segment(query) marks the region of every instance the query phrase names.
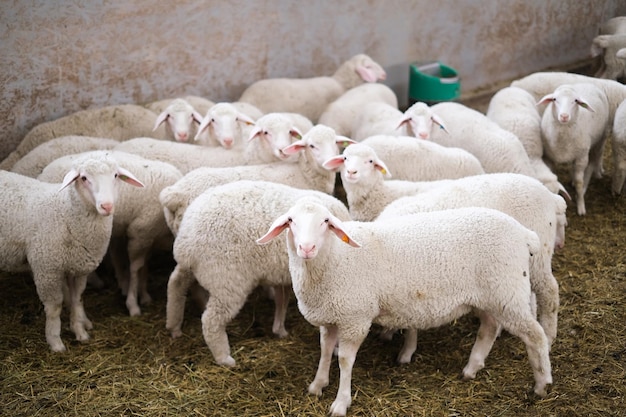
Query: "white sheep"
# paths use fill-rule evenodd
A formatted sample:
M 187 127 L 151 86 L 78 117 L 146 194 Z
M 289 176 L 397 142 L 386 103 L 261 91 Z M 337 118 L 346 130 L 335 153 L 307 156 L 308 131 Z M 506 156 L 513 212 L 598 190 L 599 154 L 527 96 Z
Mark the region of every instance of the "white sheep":
M 374 101 L 363 104 L 352 125 L 350 137 L 356 141 L 361 141 L 371 136 L 378 135 L 384 135 L 405 136 L 409 134 L 406 125 L 402 123 L 404 115 L 398 108 L 384 102 L 378 102 Z
M 274 221 L 257 243 L 269 243 L 285 229 L 290 230 L 286 238 L 293 289 L 298 302 L 298 308 L 308 322 L 320 328 L 321 356 L 315 378 L 308 388 L 309 393 L 319 396 L 329 382 L 329 371 L 334 348 L 338 341 L 340 380 L 337 395 L 329 410 L 333 416 L 344 416 L 351 403 L 351 385 L 352 369 L 358 350 L 374 322 L 387 328 L 426 329 L 446 324 L 473 310 L 480 311 L 481 325 L 463 376 L 470 380 L 481 367 L 491 347 L 486 344 L 497 331 L 499 322 L 512 334 L 522 339 L 526 346 L 535 381 L 534 391 L 538 396 L 546 397 L 546 386 L 552 383 L 548 341 L 542 328 L 534 317 L 530 306 L 531 290 L 528 276 L 530 256 L 539 250 L 538 236 L 501 211 L 475 207 L 418 214 L 389 220 L 366 223 L 353 221 L 342 222 L 319 204 L 306 200 L 297 203 Z
M 326 106 L 348 90 L 365 82 L 375 82 L 386 79 L 386 71 L 370 57 L 364 54 L 358 54 L 341 64 L 332 76 L 322 76 L 310 78 L 275 78 L 259 80 L 253 83 L 245 89 L 240 97 L 239 101 L 250 103 L 261 109 L 262 113 L 279 112 L 292 112 L 301 114 L 316 124 Z
M 226 326 L 237 314 L 253 290 L 261 285 L 275 288 L 275 302 L 276 306 L 272 331 L 281 338 L 288 335 L 284 325 L 290 284 L 291 285 L 286 248 L 278 242 L 265 246 L 256 245 L 253 236 L 259 236 L 273 219 L 286 210 L 299 198 L 312 195 L 338 217 L 345 220 L 350 219 L 346 207 L 338 199 L 321 192 L 297 189 L 281 184 L 259 181 L 238 181 L 209 189 L 196 198 L 188 207 L 174 243 L 173 253 L 177 264 L 169 279 L 167 291 L 166 327 L 174 337 L 181 336 L 186 293 L 195 280 L 210 294 L 202 319 L 203 336 L 216 362 L 221 365 L 232 366 L 236 364 L 230 353 Z
M 182 178 L 174 184 L 162 189 L 160 196 L 160 201 L 163 207 L 166 221 L 172 233 L 176 236 L 186 209 L 195 198 L 208 188 L 227 183 L 242 180 L 258 180 L 279 183 L 300 189 L 310 189 L 333 195 L 336 175 L 334 171 L 328 170 L 323 167 L 324 162 L 339 152 L 338 144 L 354 143 L 350 139 L 336 135 L 331 128 L 321 125 L 317 125 L 296 142 L 283 150 L 287 155 L 291 154 L 298 155 L 298 163 L 294 164 L 279 162 L 266 164 L 219 168 L 209 167 L 201 167 L 189 172 Z
M 407 136 L 398 136 L 376 135 L 367 138 L 360 142 L 371 147 L 382 161 L 383 160 L 393 174 L 394 179 L 413 181 L 427 181 L 441 179 L 452 179 L 485 173 L 477 157 L 462 149 L 442 146 L 433 142 L 422 140 Z
M 245 140 L 249 133 L 248 127 L 254 125 L 256 117 L 252 117 L 244 112 L 239 110 L 235 103 L 225 102 L 220 102 L 208 109 L 201 121 L 194 139 L 197 144 L 208 146 L 221 146 L 227 149 L 236 148 L 243 149 Z
M 398 100 L 394 91 L 389 87 L 381 83 L 365 83 L 348 90 L 327 106 L 319 118 L 318 123 L 326 125 L 334 129 L 338 134 L 343 136 L 352 137 L 352 130 L 355 125 L 355 120 L 361 112 L 364 105 L 371 102 L 381 102 L 386 103 L 394 108 L 398 109 Z
M 566 212 L 567 204 L 561 196 L 553 193 L 535 179 L 522 174 L 508 173 L 495 173 L 468 177 L 450 181 L 436 181 L 435 187 L 411 196 L 399 198 L 385 207 L 375 221 L 423 212 L 468 207 L 485 207 L 499 210 L 509 215 L 529 229 L 537 233 L 541 244 L 541 250 L 531 258 L 530 275 L 531 289 L 536 296 L 540 322 L 551 345 L 556 337 L 559 302 L 559 286 L 552 272 L 552 258 L 555 250 L 563 248 L 565 241 Z M 416 346 L 416 339 L 410 340 L 410 336 L 405 336 L 405 346 L 400 353 L 398 359 L 400 363 L 409 363 Z M 376 199 L 374 194 L 370 199 Z
M 103 259 L 112 232 L 113 214 L 116 208 L 116 189 L 120 180 L 141 187 L 142 183 L 129 171 L 121 167 L 105 151 L 93 157 L 77 159 L 59 184 L 48 184 L 26 176 L 0 170 L 0 192 L 3 197 L 3 208 L 0 212 L 0 269 L 9 272 L 32 272 L 37 292 L 46 312 L 45 337 L 52 351 L 59 352 L 64 351 L 65 347 L 60 337 L 61 327 L 60 316 L 64 299 L 70 309 L 70 327 L 80 342 L 90 339 L 87 330 L 92 329 L 92 324 L 87 317 L 82 302 L 82 294 L 85 288 L 87 275 L 93 272 Z
M 164 122 L 166 130 L 169 139 L 181 142 L 186 142 L 194 138 L 197 131 L 196 124 L 200 124 L 203 118 L 202 114 L 197 111 L 189 102 L 181 98 L 177 98 L 170 101 L 168 105 L 158 114 L 153 130 L 157 130 Z
M 586 212 L 584 196 L 593 173 L 598 177 L 602 176 L 602 159 L 607 133 L 610 129 L 609 120 L 609 107 L 608 100 L 604 92 L 594 85 L 586 83 L 565 84 L 558 87 L 551 93 L 540 99 L 538 103 L 547 105 L 542 117 L 541 128 L 545 157 L 556 164 L 572 164 L 572 182 L 576 191 L 577 213 L 584 216 Z
M 143 305 L 152 301 L 147 289 L 147 261 L 156 242 L 171 239 L 171 233 L 165 221 L 164 214 L 159 201 L 159 194 L 163 188 L 173 184 L 183 176 L 174 166 L 163 162 L 145 159 L 137 155 L 115 151 L 110 153 L 111 157 L 121 165 L 132 171 L 142 182 L 145 186 L 139 190 L 127 187 L 119 190 L 117 201 L 117 209 L 113 219 L 113 227 L 110 253 L 118 282 L 126 299 L 126 305 L 131 316 L 141 315 L 138 297 Z M 89 152 L 57 158 L 46 167 L 37 179 L 47 182 L 57 182 L 76 159 L 87 157 L 94 154 Z M 126 250 L 121 251 L 119 245 Z
M 142 136 L 166 140 L 167 136 L 163 127 L 153 131 L 157 115 L 148 109 L 138 105 L 130 104 L 123 104 L 83 110 L 54 120 L 42 123 L 32 128 L 13 151 L 0 164 L 0 169 L 10 170 L 17 160 L 40 144 L 52 139 L 63 136 L 74 135 L 109 138 L 121 141 Z
M 69 135 L 52 139 L 39 145 L 30 151 L 14 164 L 10 171 L 33 178 L 37 177 L 50 162 L 62 156 L 95 150 L 106 150 L 111 149 L 120 143 L 113 139 Z
M 605 35 L 598 35 L 593 40 L 591 48 L 591 57 L 601 57 L 602 64 L 599 70 L 595 73 L 594 77 L 615 80 L 617 80 L 625 76 L 626 62 L 624 54 L 626 54 L 626 33 L 621 34 Z
M 437 127 L 445 132 L 447 132 L 444 122 L 438 115 L 431 111 L 429 106 L 423 102 L 416 102 L 405 111 L 402 118 L 400 119 L 399 126 L 405 126 L 406 132 L 410 135 L 414 136 L 419 139 L 429 139 L 432 129 Z
M 613 168 L 613 173 L 611 189 L 614 195 L 620 195 L 622 191 L 626 177 L 626 100 L 617 108 L 613 123 L 612 142 L 611 140 Z
M 253 142 L 247 145 L 258 148 L 255 152 L 262 157 L 256 161 L 260 163 L 269 163 L 274 162 L 278 159 L 288 162 L 296 162 L 297 158 L 286 155 L 281 150 L 296 140 L 301 139 L 303 135 L 313 128 L 313 123 L 308 119 L 300 114 L 284 112 L 280 113 L 277 112 L 264 115 L 257 119 L 247 138 L 248 142 Z
M 525 89 L 532 94 L 534 98 L 538 101 L 545 96 L 554 92 L 556 88 L 563 84 L 590 83 L 601 89 L 605 93 L 609 103 L 609 123 L 612 124 L 616 109 L 626 98 L 626 86 L 615 80 L 604 79 L 578 74 L 563 72 L 536 72 L 514 81 L 509 85 Z M 540 113 L 543 113 L 546 105 L 544 104 L 539 106 Z
M 544 153 L 541 134 L 541 121 L 542 115 L 538 112 L 537 101 L 529 92 L 521 88 L 508 86 L 501 89 L 492 96 L 486 113 L 487 117 L 503 128 L 515 134 L 522 144 L 529 158 L 534 171 L 533 177 L 535 177 L 554 193 L 563 193 L 566 197 L 570 198 L 564 186 L 558 181 L 558 177 L 546 164 L 543 159 Z
M 443 102 L 430 106 L 431 113 L 438 116 L 445 124 L 445 131 L 432 117 L 425 117 L 423 122 L 425 126 L 431 125 L 429 140 L 444 146 L 462 148 L 476 156 L 479 160 L 486 173 L 501 172 L 513 172 L 534 176 L 534 171 L 524 147 L 518 138 L 511 132 L 504 129 L 491 120 L 483 113 L 456 102 Z

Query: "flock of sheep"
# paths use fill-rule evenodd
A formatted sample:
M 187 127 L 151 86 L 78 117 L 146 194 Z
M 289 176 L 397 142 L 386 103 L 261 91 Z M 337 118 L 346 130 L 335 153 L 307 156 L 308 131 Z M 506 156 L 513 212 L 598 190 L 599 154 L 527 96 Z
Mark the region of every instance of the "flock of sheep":
M 526 346 L 538 396 L 545 396 L 552 379 L 549 351 L 557 335 L 559 287 L 551 268 L 553 252 L 564 246 L 567 200 L 573 199 L 553 171 L 554 164 L 569 164 L 578 216 L 587 212 L 584 196 L 591 178 L 603 175 L 602 154 L 609 137 L 614 157 L 612 193 L 621 193 L 626 173 L 626 86 L 612 80 L 560 72 L 534 73 L 495 93 L 485 114 L 451 101 L 428 106 L 420 101 L 401 112 L 395 93 L 383 84 L 385 70 L 368 56 L 360 53 L 343 63 L 333 75 L 304 79 L 267 79 L 250 84 L 238 101 L 217 103 L 195 96 L 166 99 L 144 105 L 119 105 L 82 111 L 34 127 L 0 166 L 0 189 L 6 204 L 0 215 L 0 269 L 10 272 L 31 271 L 46 315 L 45 336 L 52 351 L 64 351 L 60 315 L 64 302 L 70 312 L 70 328 L 81 342 L 92 328 L 81 299 L 87 283 L 99 284 L 95 270 L 105 259 L 110 261 L 130 315 L 141 315 L 141 304 L 150 302 L 148 259 L 154 248 L 171 248 L 176 264 L 167 284 L 166 326 L 173 338 L 182 335 L 186 297 L 190 294 L 206 306 L 201 320 L 204 339 L 218 365 L 235 366 L 226 329 L 256 287 L 264 286 L 275 305 L 272 331 L 279 337 L 286 337 L 285 318 L 290 295 L 295 294 L 300 312 L 309 323 L 320 328 L 321 361 L 308 391 L 318 396 L 328 384 L 332 354 L 338 355 L 341 378 L 331 415 L 344 416 L 351 403 L 351 373 L 358 349 L 374 323 L 384 327 L 383 338 L 402 328 L 406 339 L 397 360 L 409 363 L 416 348 L 417 330 L 440 326 L 472 311 L 480 318 L 480 329 L 462 376 L 470 379 L 479 371 L 502 328 L 521 338 Z M 341 179 L 345 202 L 337 197 L 337 172 Z

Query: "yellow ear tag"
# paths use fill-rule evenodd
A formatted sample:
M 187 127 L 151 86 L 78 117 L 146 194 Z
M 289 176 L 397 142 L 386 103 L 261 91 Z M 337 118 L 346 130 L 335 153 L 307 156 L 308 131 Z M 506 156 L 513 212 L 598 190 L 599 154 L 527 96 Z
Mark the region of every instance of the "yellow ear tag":
M 341 239 L 343 242 L 348 243 L 349 241 L 349 239 L 347 235 L 343 235 Z
M 387 172 L 386 169 L 382 168 L 381 171 L 382 174 L 385 175 L 386 175 Z
M 350 142 L 346 141 L 343 142 L 343 147 L 348 147 L 350 144 Z

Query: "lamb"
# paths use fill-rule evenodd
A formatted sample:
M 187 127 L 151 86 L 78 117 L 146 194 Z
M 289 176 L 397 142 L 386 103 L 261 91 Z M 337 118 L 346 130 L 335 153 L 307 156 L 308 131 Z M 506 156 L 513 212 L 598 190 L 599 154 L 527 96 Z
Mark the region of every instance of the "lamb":
M 119 144 L 119 141 L 112 139 L 70 135 L 52 139 L 39 145 L 30 151 L 15 163 L 10 171 L 33 178 L 37 177 L 50 162 L 62 156 L 72 154 L 96 150 L 108 150 Z
M 211 107 L 202 118 L 196 134 L 194 140 L 199 144 L 207 146 L 221 146 L 227 149 L 235 147 L 242 149 L 244 145 L 244 141 L 248 134 L 247 130 L 241 128 L 254 125 L 257 117 L 252 117 L 245 113 L 239 110 L 235 103 L 224 102 L 220 102 Z
M 256 122 L 249 135 L 248 142 L 253 141 L 248 146 L 255 146 L 260 149 L 254 152 L 261 156 L 258 161 L 261 163 L 268 163 L 275 162 L 277 158 L 284 161 L 291 162 L 295 162 L 298 158 L 290 157 L 282 153 L 282 149 L 288 146 L 295 140 L 301 139 L 303 135 L 313 128 L 313 123 L 308 119 L 300 114 L 294 113 L 283 112 L 281 113 L 269 113 L 260 117 Z M 273 148 L 273 150 L 267 148 L 269 147 Z
M 185 142 L 195 137 L 196 131 L 196 123 L 200 124 L 203 117 L 189 102 L 182 98 L 178 98 L 170 101 L 168 105 L 158 114 L 153 130 L 157 130 L 164 122 L 169 139 L 181 142 Z
M 411 181 L 427 181 L 441 179 L 451 179 L 484 173 L 482 166 L 476 157 L 470 153 L 460 148 L 445 147 L 429 141 L 421 140 L 407 136 L 374 135 L 360 142 L 371 147 L 380 159 L 384 161 L 391 171 L 395 179 Z
M 309 393 L 319 396 L 329 382 L 329 370 L 334 348 L 338 340 L 340 379 L 337 395 L 329 410 L 333 416 L 344 416 L 351 403 L 351 376 L 358 349 L 374 323 L 390 328 L 426 329 L 448 323 L 473 310 L 480 311 L 481 325 L 467 365 L 463 371 L 464 378 L 471 379 L 480 368 L 490 348 L 484 341 L 497 332 L 498 323 L 525 342 L 535 381 L 534 392 L 541 397 L 546 396 L 546 388 L 552 381 L 548 342 L 545 333 L 533 315 L 530 306 L 531 291 L 528 277 L 530 256 L 539 250 L 538 236 L 501 211 L 475 207 L 416 214 L 395 219 L 368 223 L 352 221 L 342 222 L 321 205 L 306 200 L 298 202 L 269 226 L 269 230 L 256 241 L 260 244 L 269 243 L 285 229 L 290 229 L 286 239 L 292 284 L 300 312 L 309 323 L 320 328 L 321 356 L 315 378 L 308 388 Z
M 338 134 L 343 136 L 352 137 L 352 131 L 356 118 L 361 112 L 364 105 L 371 102 L 381 102 L 386 103 L 396 109 L 398 108 L 398 103 L 397 96 L 391 88 L 381 83 L 365 83 L 348 90 L 327 106 L 319 118 L 318 123 L 326 125 L 334 129 Z
M 481 163 L 486 173 L 501 172 L 514 172 L 534 176 L 534 171 L 524 147 L 518 138 L 512 133 L 502 128 L 482 113 L 457 102 L 441 102 L 430 107 L 431 113 L 436 115 L 446 123 L 445 130 L 439 128 L 438 123 L 434 122 L 432 117 L 424 118 L 423 122 L 425 126 L 431 125 L 429 140 L 444 146 L 462 148 L 476 156 Z
M 286 337 L 288 333 L 284 326 L 289 290 L 291 283 L 285 246 L 277 242 L 263 247 L 256 245 L 252 236 L 260 235 L 271 221 L 301 197 L 308 196 L 315 198 L 336 216 L 345 220 L 349 219 L 349 215 L 343 203 L 331 196 L 317 191 L 296 189 L 282 184 L 259 181 L 238 181 L 208 189 L 194 200 L 187 209 L 174 244 L 173 253 L 177 264 L 169 279 L 167 291 L 166 326 L 174 338 L 180 337 L 185 305 L 185 295 L 195 280 L 210 294 L 202 319 L 203 336 L 216 362 L 220 365 L 233 367 L 236 363 L 230 352 L 226 327 L 237 314 L 252 291 L 261 284 L 275 288 L 275 312 L 272 332 L 280 337 Z
M 301 114 L 316 124 L 326 106 L 348 90 L 365 82 L 373 83 L 386 78 L 386 71 L 370 57 L 364 54 L 357 54 L 339 66 L 335 73 L 331 76 L 324 76 L 309 78 L 276 78 L 259 80 L 253 83 L 245 89 L 240 97 L 239 101 L 250 103 L 261 109 L 262 113 L 279 112 L 292 112 Z
M 77 159 L 59 184 L 50 184 L 10 172 L 0 171 L 0 190 L 4 199 L 4 206 L 0 213 L 0 269 L 9 272 L 32 272 L 37 291 L 46 313 L 45 337 L 52 351 L 61 352 L 67 350 L 60 337 L 61 327 L 60 316 L 64 299 L 70 309 L 70 327 L 80 342 L 90 339 L 87 331 L 93 327 L 85 312 L 82 301 L 82 294 L 85 288 L 87 275 L 94 271 L 104 257 L 111 234 L 113 223 L 113 214 L 116 208 L 116 189 L 120 180 L 138 187 L 144 186 L 131 172 L 121 167 L 106 151 L 87 158 Z
M 522 88 L 532 94 L 534 98 L 538 101 L 545 96 L 554 92 L 557 87 L 564 84 L 590 83 L 601 89 L 605 94 L 609 103 L 609 123 L 612 124 L 616 109 L 626 98 L 626 86 L 615 80 L 601 79 L 589 76 L 564 72 L 537 72 L 512 82 L 511 86 Z M 538 106 L 541 114 L 545 111 L 546 104 Z
M 295 142 L 283 150 L 287 154 L 299 154 L 298 164 L 287 164 L 280 162 L 267 164 L 220 168 L 206 167 L 198 168 L 188 173 L 181 179 L 174 184 L 163 189 L 160 195 L 160 201 L 163 207 L 166 221 L 172 233 L 176 236 L 186 209 L 195 198 L 208 188 L 223 184 L 240 180 L 260 180 L 284 184 L 295 188 L 316 190 L 332 195 L 334 190 L 336 174 L 324 168 L 323 163 L 339 152 L 338 143 L 344 144 L 353 143 L 350 139 L 336 135 L 331 128 L 321 125 L 317 125 L 304 135 L 302 139 Z
M 586 215 L 584 196 L 593 173 L 600 177 L 602 176 L 602 156 L 607 133 L 610 129 L 609 120 L 609 105 L 607 97 L 601 89 L 589 83 L 578 84 L 565 84 L 556 88 L 554 92 L 543 97 L 538 103 L 548 105 L 542 117 L 541 125 L 542 139 L 546 158 L 557 164 L 563 163 L 572 164 L 572 180 L 576 193 L 577 215 Z
M 601 57 L 603 62 L 599 70 L 595 73 L 594 77 L 606 79 L 617 80 L 625 76 L 626 62 L 626 33 L 621 34 L 607 35 L 598 35 L 593 40 L 591 48 L 591 57 Z
M 617 108 L 613 124 L 613 134 L 611 144 L 612 150 L 613 174 L 611 188 L 613 194 L 617 196 L 621 194 L 626 177 L 626 100 Z
M 536 296 L 539 310 L 539 321 L 546 334 L 550 346 L 556 337 L 559 301 L 559 286 L 552 272 L 552 257 L 556 249 L 562 249 L 565 242 L 566 211 L 567 205 L 562 197 L 551 192 L 536 179 L 521 174 L 509 173 L 496 173 L 473 176 L 451 181 L 436 181 L 437 186 L 413 196 L 399 198 L 385 207 L 375 221 L 423 212 L 475 206 L 496 209 L 508 214 L 527 228 L 537 233 L 541 244 L 541 250 L 531 258 L 530 275 L 531 289 Z M 398 357 L 399 363 L 409 363 L 416 346 L 415 334 L 405 336 L 405 345 Z
M 90 109 L 79 111 L 63 117 L 37 125 L 28 132 L 14 151 L 9 154 L 0 164 L 0 169 L 10 170 L 16 162 L 27 153 L 42 143 L 61 136 L 78 135 L 109 138 L 121 141 L 132 138 L 145 136 L 165 140 L 167 136 L 164 128 L 160 128 L 154 133 L 153 129 L 157 116 L 153 112 L 139 105 L 123 104 Z
M 524 147 L 534 171 L 534 176 L 554 193 L 561 193 L 569 199 L 569 195 L 564 186 L 559 182 L 558 178 L 546 164 L 543 159 L 544 154 L 541 133 L 541 115 L 538 111 L 535 98 L 527 91 L 518 87 L 509 86 L 501 89 L 493 95 L 489 103 L 486 116 L 500 126 L 516 135 Z M 380 157 L 386 161 L 385 157 Z
M 137 155 L 121 152 L 111 152 L 110 156 L 120 164 L 131 170 L 142 182 L 146 187 L 138 190 L 127 187 L 119 190 L 117 210 L 113 218 L 112 238 L 109 252 L 118 282 L 126 299 L 126 305 L 131 316 L 137 316 L 141 314 L 138 297 L 143 305 L 152 301 L 147 289 L 147 261 L 155 242 L 171 240 L 171 234 L 165 220 L 159 200 L 159 194 L 164 187 L 171 185 L 182 178 L 180 171 L 170 164 L 145 159 Z M 75 155 L 67 155 L 52 162 L 44 169 L 37 179 L 47 182 L 57 182 L 76 159 L 86 157 L 94 154 L 89 152 Z

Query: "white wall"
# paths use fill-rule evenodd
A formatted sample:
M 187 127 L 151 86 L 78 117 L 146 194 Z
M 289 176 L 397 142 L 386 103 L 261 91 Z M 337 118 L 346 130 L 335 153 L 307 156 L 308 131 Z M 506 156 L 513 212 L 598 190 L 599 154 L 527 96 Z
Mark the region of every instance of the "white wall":
M 590 44 L 601 22 L 616 15 L 626 15 L 626 2 L 622 0 L 329 0 L 215 0 L 193 1 L 136 0 L 131 2 L 99 0 L 50 1 L 42 0 L 3 0 L 0 10 L 0 126 L 4 134 L 0 143 L 0 159 L 4 158 L 34 125 L 85 108 L 120 103 L 141 102 L 187 94 L 202 95 L 215 101 L 235 100 L 248 84 L 258 79 L 272 77 L 305 77 L 331 74 L 342 61 L 357 53 L 366 52 L 389 71 L 388 84 L 398 93 L 401 105 L 407 103 L 408 63 L 419 60 L 439 60 L 459 70 L 463 93 L 539 70 L 573 63 L 588 57 Z

